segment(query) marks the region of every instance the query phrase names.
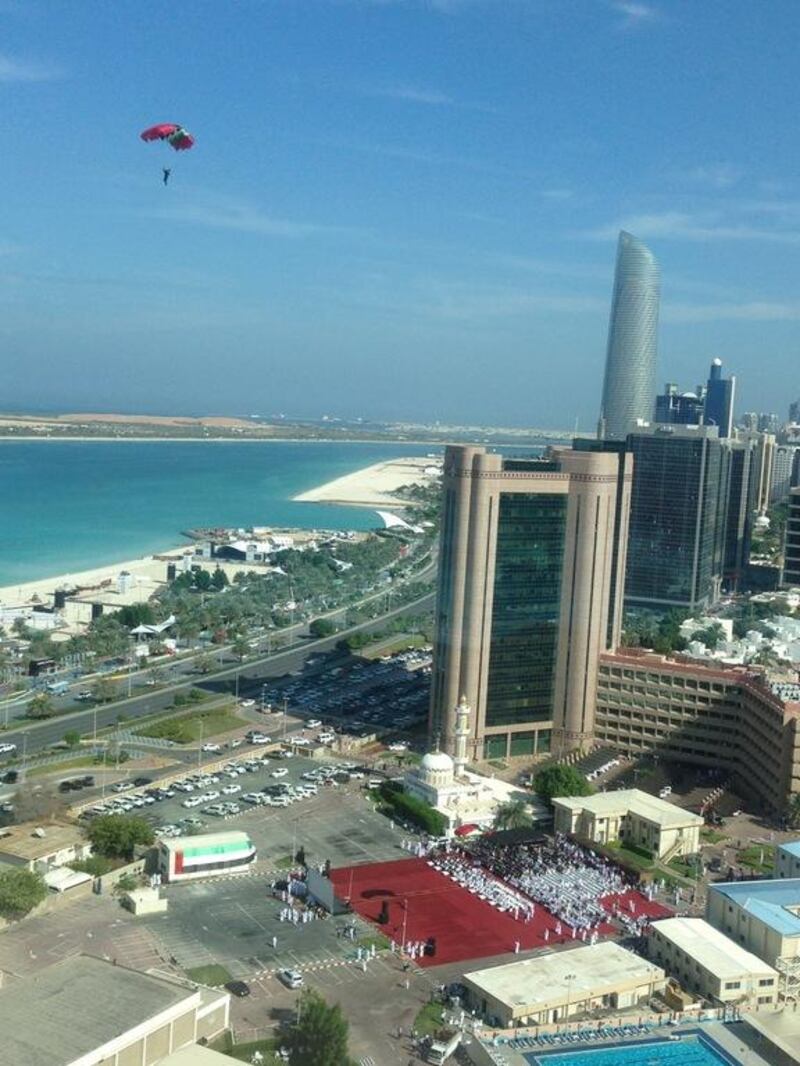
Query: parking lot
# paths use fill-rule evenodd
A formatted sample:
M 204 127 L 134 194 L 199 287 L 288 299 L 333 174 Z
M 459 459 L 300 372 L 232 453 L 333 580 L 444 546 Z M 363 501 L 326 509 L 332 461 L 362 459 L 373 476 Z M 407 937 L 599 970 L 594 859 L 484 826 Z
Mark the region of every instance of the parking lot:
M 281 707 L 286 702 L 290 713 L 318 719 L 354 735 L 368 735 L 377 729 L 398 732 L 410 731 L 426 719 L 428 710 L 431 655 L 423 651 L 407 651 L 383 660 L 367 661 L 353 657 L 326 670 L 312 669 L 319 663 L 309 662 L 311 668 L 296 676 L 264 686 L 261 696 L 266 703 Z

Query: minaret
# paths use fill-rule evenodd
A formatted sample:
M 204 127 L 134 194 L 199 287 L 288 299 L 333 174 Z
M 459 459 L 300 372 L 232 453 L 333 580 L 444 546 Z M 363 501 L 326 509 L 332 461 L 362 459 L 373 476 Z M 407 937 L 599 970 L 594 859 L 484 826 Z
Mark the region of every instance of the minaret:
M 455 773 L 456 778 L 463 776 L 467 763 L 467 751 L 470 728 L 469 723 L 469 717 L 471 713 L 471 709 L 466 700 L 466 696 L 463 694 L 455 710 L 455 729 L 454 733 L 455 743 L 454 747 L 455 751 L 454 761 Z

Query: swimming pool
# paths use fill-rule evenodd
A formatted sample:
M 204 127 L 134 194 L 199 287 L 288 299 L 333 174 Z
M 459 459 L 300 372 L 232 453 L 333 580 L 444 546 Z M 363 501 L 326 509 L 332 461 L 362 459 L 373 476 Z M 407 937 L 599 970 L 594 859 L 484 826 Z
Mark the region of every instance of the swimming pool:
M 732 1060 L 727 1055 L 706 1039 L 695 1035 L 690 1035 L 675 1041 L 643 1042 L 634 1044 L 566 1052 L 525 1054 L 525 1059 L 533 1066 L 613 1066 L 723 1066 L 730 1066 Z

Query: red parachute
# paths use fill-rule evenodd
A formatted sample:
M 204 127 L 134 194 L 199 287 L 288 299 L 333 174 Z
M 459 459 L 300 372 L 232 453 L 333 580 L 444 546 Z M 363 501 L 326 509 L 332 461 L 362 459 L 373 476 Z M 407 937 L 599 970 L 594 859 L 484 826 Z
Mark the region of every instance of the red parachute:
M 187 150 L 193 147 L 195 140 L 194 136 L 178 124 L 170 123 L 162 123 L 147 129 L 141 133 L 141 139 L 145 141 L 152 141 L 157 140 L 166 141 L 174 150 L 179 151 Z

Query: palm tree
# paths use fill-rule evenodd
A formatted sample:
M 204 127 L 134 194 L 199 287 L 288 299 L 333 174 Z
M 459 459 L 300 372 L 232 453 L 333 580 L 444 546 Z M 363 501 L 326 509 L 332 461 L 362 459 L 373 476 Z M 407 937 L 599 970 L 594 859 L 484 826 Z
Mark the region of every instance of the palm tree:
M 494 824 L 495 829 L 501 830 L 526 828 L 532 826 L 532 818 L 525 800 L 511 800 L 500 806 L 495 813 Z

